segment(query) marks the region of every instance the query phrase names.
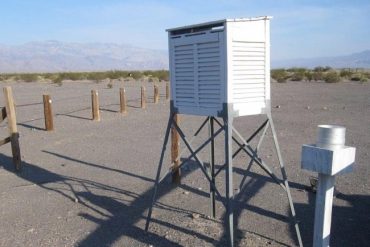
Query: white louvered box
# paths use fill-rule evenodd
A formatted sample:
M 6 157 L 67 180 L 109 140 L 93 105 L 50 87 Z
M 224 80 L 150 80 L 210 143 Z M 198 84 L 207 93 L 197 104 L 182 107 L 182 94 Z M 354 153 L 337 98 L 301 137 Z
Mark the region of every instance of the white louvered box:
M 179 114 L 186 114 L 208 116 L 222 116 L 225 103 L 233 106 L 234 116 L 239 116 L 263 114 L 270 108 L 270 45 L 269 22 L 272 17 L 258 17 L 255 18 L 227 19 L 205 23 L 175 28 L 167 30 L 169 34 L 169 51 L 170 67 L 171 95 L 174 106 Z

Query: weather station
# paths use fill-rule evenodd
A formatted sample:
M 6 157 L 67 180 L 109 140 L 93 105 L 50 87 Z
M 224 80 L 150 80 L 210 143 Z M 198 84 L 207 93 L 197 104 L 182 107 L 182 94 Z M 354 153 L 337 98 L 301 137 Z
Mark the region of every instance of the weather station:
M 299 227 L 295 217 L 295 211 L 271 113 L 270 92 L 270 23 L 271 17 L 265 17 L 231 19 L 227 19 L 169 29 L 168 30 L 171 95 L 170 112 L 156 177 L 152 203 L 147 215 L 146 230 L 148 230 L 158 187 L 165 177 L 174 172 L 173 169 L 161 177 L 161 172 L 166 148 L 172 127 L 176 130 L 191 155 L 179 163 L 178 170 L 190 159 L 194 159 L 210 185 L 211 215 L 215 217 L 215 199 L 219 198 L 226 208 L 225 223 L 229 246 L 234 246 L 234 230 L 233 207 L 234 194 L 233 181 L 233 160 L 241 151 L 250 157 L 252 163 L 259 166 L 285 191 L 297 237 L 300 247 L 302 244 Z M 210 130 L 209 137 L 198 147 L 194 147 L 175 120 L 177 114 L 188 115 L 193 115 L 206 118 L 194 135 L 198 134 L 204 126 L 208 125 Z M 281 173 L 281 179 L 273 171 L 261 158 L 258 151 L 268 128 L 270 127 Z M 265 117 L 261 125 L 256 126 L 256 131 L 248 138 L 243 137 L 233 124 L 234 119 L 253 115 L 261 115 Z M 220 136 L 224 137 L 224 162 L 219 169 L 215 169 L 215 139 Z M 225 194 L 223 197 L 216 187 L 215 181 L 221 171 L 225 171 Z M 207 146 L 210 146 L 210 156 L 209 167 L 199 156 L 199 152 Z M 261 136 L 256 148 L 252 147 L 250 143 L 257 135 Z M 233 142 L 238 147 L 233 151 Z

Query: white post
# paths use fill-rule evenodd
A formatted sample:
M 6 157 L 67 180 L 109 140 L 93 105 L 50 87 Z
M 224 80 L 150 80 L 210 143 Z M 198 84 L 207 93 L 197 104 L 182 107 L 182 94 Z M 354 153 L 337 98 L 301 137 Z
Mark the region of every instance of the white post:
M 316 197 L 315 213 L 314 228 L 314 232 L 313 247 L 329 247 L 330 238 L 331 220 L 333 199 L 333 195 L 335 180 L 335 176 L 327 175 L 319 173 L 318 178 L 318 185 Z
M 356 148 L 345 146 L 345 134 L 346 130 L 344 127 L 335 125 L 319 125 L 316 145 L 302 145 L 302 153 L 301 168 L 308 170 L 313 171 L 318 173 L 318 185 L 316 197 L 315 217 L 314 228 L 313 247 L 328 247 L 330 242 L 330 235 L 331 221 L 335 176 L 338 174 L 346 173 L 351 171 L 355 160 L 355 154 Z
M 315 214 L 313 247 L 328 247 L 330 242 L 330 238 L 331 220 L 332 212 L 333 196 L 335 180 L 335 176 L 319 173 L 318 178 L 318 185 L 316 197 Z M 341 126 L 327 125 L 318 125 L 319 130 L 318 133 L 316 146 L 321 148 L 330 149 L 339 149 L 344 147 L 345 139 L 345 128 Z

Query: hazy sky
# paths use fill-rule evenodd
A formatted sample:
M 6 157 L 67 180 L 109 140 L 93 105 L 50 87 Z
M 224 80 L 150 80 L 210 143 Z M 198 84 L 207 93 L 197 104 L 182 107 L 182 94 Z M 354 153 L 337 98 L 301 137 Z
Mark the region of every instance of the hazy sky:
M 0 11 L 0 43 L 9 45 L 26 43 L 32 41 L 55 40 L 73 42 L 98 42 L 127 43 L 142 47 L 160 49 L 167 49 L 167 36 L 165 29 L 173 27 L 226 18 L 248 17 L 268 15 L 274 17 L 271 24 L 272 52 L 272 59 L 296 58 L 339 55 L 370 49 L 370 0 L 219 0 L 135 0 L 7 0 L 1 0 Z

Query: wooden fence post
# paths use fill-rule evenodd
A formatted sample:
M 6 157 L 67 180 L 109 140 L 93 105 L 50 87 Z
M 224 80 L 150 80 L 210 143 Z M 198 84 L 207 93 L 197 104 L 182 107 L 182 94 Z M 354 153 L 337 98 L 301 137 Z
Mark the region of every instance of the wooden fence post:
M 51 131 L 54 130 L 53 120 L 52 107 L 51 105 L 52 101 L 50 97 L 50 95 L 43 95 L 44 112 L 45 124 L 45 128 L 47 131 Z
M 100 121 L 100 117 L 99 104 L 98 91 L 96 90 L 91 90 L 92 106 L 92 116 L 94 121 Z
M 171 162 L 175 163 L 174 164 L 173 169 L 172 182 L 178 184 L 182 183 L 181 182 L 181 175 L 179 167 L 180 163 L 179 157 L 180 143 L 180 139 L 179 134 L 176 130 L 176 128 L 172 127 L 171 130 Z M 179 125 L 180 119 L 178 114 L 177 113 L 174 117 L 174 121 Z
M 154 85 L 154 102 L 156 105 L 159 101 L 159 92 L 158 85 Z
M 11 146 L 13 158 L 13 163 L 15 167 L 16 171 L 20 171 L 22 167 L 21 166 L 21 158 L 19 142 L 19 134 L 17 131 L 16 116 L 14 104 L 14 101 L 11 87 L 4 87 L 3 92 L 4 90 L 4 96 L 6 103 L 6 112 L 8 120 L 8 127 L 9 129 Z
M 126 100 L 125 89 L 126 88 L 120 88 L 120 113 L 125 114 L 127 114 Z
M 144 86 L 141 86 L 141 108 L 144 109 L 146 108 L 146 94 L 145 90 L 146 91 Z
M 169 100 L 170 98 L 170 91 L 169 84 L 170 83 L 166 82 L 166 100 Z

